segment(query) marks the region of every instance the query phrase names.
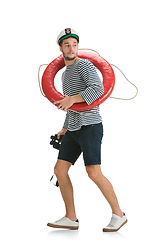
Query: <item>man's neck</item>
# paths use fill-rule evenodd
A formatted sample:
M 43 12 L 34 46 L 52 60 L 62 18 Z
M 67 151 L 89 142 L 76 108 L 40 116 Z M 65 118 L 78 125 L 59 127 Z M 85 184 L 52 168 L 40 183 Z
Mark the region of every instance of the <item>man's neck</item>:
M 78 57 L 74 58 L 76 59 L 70 60 L 68 61 L 64 59 L 65 65 L 68 66 L 69 66 L 75 63 L 78 59 Z

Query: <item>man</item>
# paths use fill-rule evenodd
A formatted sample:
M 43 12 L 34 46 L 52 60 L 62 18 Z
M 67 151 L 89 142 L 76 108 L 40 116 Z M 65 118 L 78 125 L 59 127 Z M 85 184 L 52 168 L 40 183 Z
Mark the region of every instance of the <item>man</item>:
M 57 106 L 57 108 L 67 112 L 63 128 L 58 134 L 58 138 L 62 135 L 64 135 L 60 148 L 57 162 L 54 169 L 54 172 L 57 178 L 62 196 L 65 204 L 66 214 L 63 218 L 53 223 L 48 223 L 48 226 L 56 228 L 79 229 L 79 223 L 77 218 L 74 204 L 73 189 L 68 173 L 69 168 L 74 164 L 82 152 L 87 173 L 89 177 L 99 188 L 111 207 L 112 211 L 112 217 L 108 226 L 102 229 L 106 232 L 117 231 L 128 221 L 125 215 L 121 210 L 116 196 L 112 186 L 108 179 L 101 173 L 101 143 L 103 132 L 102 120 L 99 113 L 99 109 L 95 108 L 90 110 L 79 113 L 70 111 L 66 111 L 75 103 L 80 103 L 84 102 L 90 104 L 102 95 L 104 91 L 102 83 L 97 73 L 93 64 L 89 61 L 84 59 L 80 59 L 77 57 L 78 51 L 79 36 L 75 30 L 68 28 L 60 33 L 57 39 L 60 49 L 63 55 L 66 68 L 62 76 L 62 82 L 64 95 L 64 99 L 53 103 Z

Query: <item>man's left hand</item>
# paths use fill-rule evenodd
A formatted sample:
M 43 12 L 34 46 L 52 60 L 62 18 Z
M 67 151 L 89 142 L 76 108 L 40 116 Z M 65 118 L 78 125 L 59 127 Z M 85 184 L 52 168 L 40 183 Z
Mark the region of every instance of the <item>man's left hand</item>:
M 67 111 L 69 107 L 71 107 L 74 103 L 74 98 L 70 97 L 66 95 L 64 95 L 64 99 L 54 102 L 54 106 L 55 104 L 59 110 L 60 109 L 64 111 Z

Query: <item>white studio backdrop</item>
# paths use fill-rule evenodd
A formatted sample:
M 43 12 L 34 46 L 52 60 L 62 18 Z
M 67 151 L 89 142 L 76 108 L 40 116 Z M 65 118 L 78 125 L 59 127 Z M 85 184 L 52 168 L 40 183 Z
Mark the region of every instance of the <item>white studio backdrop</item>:
M 160 120 L 159 107 L 160 98 L 159 94 L 160 78 L 159 67 L 160 43 L 159 25 L 160 21 L 159 10 L 159 1 L 137 0 L 133 1 L 117 0 L 81 1 L 77 2 L 73 1 L 36 0 L 16 1 L 0 1 L 0 13 L 1 33 L 0 44 L 1 92 L 0 96 L 1 112 L 1 131 L 0 184 L 1 193 L 0 202 L 0 223 L 1 229 L 0 233 L 1 239 L 50 239 L 54 237 L 58 239 L 84 239 L 84 237 L 97 237 L 101 239 L 141 239 L 145 237 L 159 237 L 158 225 L 160 212 L 159 205 L 159 162 L 160 158 L 159 149 Z M 81 156 L 75 166 L 71 168 L 70 173 L 75 191 L 75 202 L 80 225 L 79 231 L 67 231 L 52 229 L 46 226 L 48 222 L 57 220 L 65 215 L 64 205 L 58 188 L 54 187 L 49 181 L 55 164 L 58 152 L 49 145 L 50 137 L 61 129 L 65 118 L 65 113 L 60 111 L 41 95 L 38 84 L 38 68 L 43 62 L 47 64 L 61 54 L 55 40 L 61 30 L 70 26 L 78 31 L 80 36 L 80 48 L 91 48 L 99 52 L 108 62 L 117 66 L 123 71 L 130 81 L 134 83 L 139 89 L 138 95 L 134 100 L 128 101 L 109 99 L 104 102 L 100 107 L 104 128 L 104 136 L 102 146 L 102 168 L 103 172 L 113 185 L 119 200 L 122 210 L 126 212 L 128 219 L 128 224 L 117 233 L 110 234 L 102 232 L 102 228 L 110 222 L 111 210 L 100 192 L 87 176 Z M 130 85 L 114 67 L 116 78 L 116 84 L 112 96 L 125 98 L 132 97 L 135 93 L 134 87 Z M 61 74 L 56 75 L 56 83 L 59 88 Z

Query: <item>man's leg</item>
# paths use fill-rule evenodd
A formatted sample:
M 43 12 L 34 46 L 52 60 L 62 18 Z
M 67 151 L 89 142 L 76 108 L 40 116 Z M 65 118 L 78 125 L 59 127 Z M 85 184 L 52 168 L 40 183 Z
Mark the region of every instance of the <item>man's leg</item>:
M 65 204 L 66 210 L 66 217 L 73 221 L 77 220 L 74 203 L 73 190 L 72 184 L 68 174 L 69 168 L 70 168 L 72 164 L 69 162 L 58 159 L 58 160 L 55 166 L 54 171 L 55 174 L 57 178 L 59 185 L 62 196 Z
M 99 188 L 110 205 L 113 213 L 121 217 L 123 216 L 123 212 L 121 210 L 119 206 L 118 201 L 113 188 L 111 184 L 107 178 L 102 174 L 100 165 L 91 165 L 86 167 L 86 172 L 87 170 L 88 175 L 92 181 L 96 182 L 95 183 Z

